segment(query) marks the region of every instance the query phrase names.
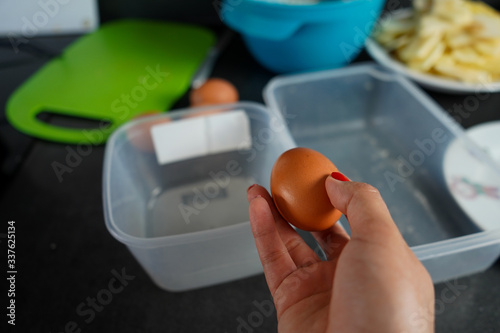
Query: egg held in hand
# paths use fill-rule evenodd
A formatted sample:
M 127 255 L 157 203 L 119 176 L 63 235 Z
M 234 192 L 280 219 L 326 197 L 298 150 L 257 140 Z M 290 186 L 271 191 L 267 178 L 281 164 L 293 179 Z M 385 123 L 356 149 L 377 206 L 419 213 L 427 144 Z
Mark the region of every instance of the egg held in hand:
M 271 173 L 271 193 L 276 207 L 285 220 L 300 229 L 308 231 L 319 231 L 327 229 L 335 224 L 342 214 L 339 210 L 333 207 L 328 197 L 325 186 L 325 179 L 333 172 L 339 171 L 330 160 L 320 153 L 311 149 L 298 147 L 285 152 L 276 160 Z

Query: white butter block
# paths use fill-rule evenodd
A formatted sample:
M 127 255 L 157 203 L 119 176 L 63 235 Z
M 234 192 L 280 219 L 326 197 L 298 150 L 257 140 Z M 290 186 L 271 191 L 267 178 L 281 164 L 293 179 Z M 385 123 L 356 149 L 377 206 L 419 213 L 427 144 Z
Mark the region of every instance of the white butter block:
M 161 165 L 187 159 L 251 147 L 251 139 L 250 126 L 248 117 L 244 111 L 238 110 L 217 114 L 184 119 L 157 125 L 151 127 L 151 134 L 158 163 Z
M 204 155 L 208 150 L 208 145 L 205 139 L 205 125 L 202 118 L 192 118 L 183 120 L 152 126 L 150 130 L 156 154 L 157 160 L 160 165 L 194 157 Z
M 218 153 L 225 152 L 242 148 L 251 148 L 251 139 L 249 119 L 244 111 L 234 111 L 236 112 L 222 113 L 206 117 L 207 127 L 207 138 L 209 141 L 209 153 Z

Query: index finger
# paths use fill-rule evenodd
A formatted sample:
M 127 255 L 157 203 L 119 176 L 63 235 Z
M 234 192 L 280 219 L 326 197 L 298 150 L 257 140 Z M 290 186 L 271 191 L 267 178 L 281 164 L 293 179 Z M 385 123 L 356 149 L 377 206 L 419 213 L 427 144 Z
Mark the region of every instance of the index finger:
M 317 254 L 311 249 L 293 227 L 286 221 L 284 219 L 278 211 L 273 200 L 266 189 L 259 185 L 255 184 L 247 190 L 247 197 L 249 201 L 259 195 L 265 199 L 274 218 L 273 222 L 280 237 L 290 256 L 297 267 L 309 266 L 312 263 L 321 261 Z
M 276 290 L 285 278 L 298 268 L 297 267 L 291 257 L 286 247 L 283 243 L 277 230 L 273 215 L 267 202 L 262 196 L 258 196 L 250 202 L 249 212 L 252 231 L 254 236 L 256 245 L 266 278 L 266 281 L 273 296 Z

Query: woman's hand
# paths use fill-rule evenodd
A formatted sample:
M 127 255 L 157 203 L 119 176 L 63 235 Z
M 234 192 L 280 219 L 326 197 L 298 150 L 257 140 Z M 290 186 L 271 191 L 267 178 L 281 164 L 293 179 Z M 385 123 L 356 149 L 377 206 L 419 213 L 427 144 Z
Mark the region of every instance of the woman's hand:
M 253 233 L 268 285 L 272 294 L 277 312 L 278 332 L 382 332 L 387 333 L 434 332 L 434 293 L 433 284 L 429 274 L 404 241 L 378 191 L 369 184 L 339 181 L 329 176 L 324 183 L 331 203 L 347 216 L 352 232 L 351 239 L 338 223 L 324 231 L 312 233 L 328 257 L 328 261 L 321 261 L 317 254 L 307 245 L 297 233 L 279 214 L 269 194 L 263 187 L 256 185 L 249 188 L 248 193 L 250 219 Z

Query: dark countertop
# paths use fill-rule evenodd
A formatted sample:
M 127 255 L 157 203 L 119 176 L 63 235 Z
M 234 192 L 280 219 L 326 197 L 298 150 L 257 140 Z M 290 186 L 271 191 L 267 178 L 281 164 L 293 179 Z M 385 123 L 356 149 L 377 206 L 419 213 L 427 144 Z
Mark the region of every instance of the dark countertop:
M 102 169 L 104 146 L 92 146 L 92 152 L 59 182 L 52 168 L 52 162 L 65 160 L 69 145 L 48 142 L 29 138 L 11 128 L 1 112 L 0 139 L 10 157 L 3 164 L 3 185 L 0 196 L 0 236 L 5 236 L 8 220 L 16 220 L 16 261 L 18 273 L 16 283 L 16 332 L 91 332 L 246 332 L 241 323 L 250 321 L 256 326 L 251 332 L 276 332 L 275 314 L 259 312 L 257 305 L 271 298 L 263 275 L 188 292 L 170 293 L 156 287 L 124 245 L 115 240 L 105 228 L 101 192 Z M 437 312 L 436 317 L 437 332 L 500 332 L 500 260 L 495 265 L 485 272 L 436 285 Z M 252 59 L 239 38 L 235 38 L 219 59 L 212 75 L 229 79 L 239 90 L 242 100 L 262 102 L 262 89 L 273 74 L 265 70 Z M 28 56 L 12 54 L 11 50 L 1 49 L 0 54 L 0 101 L 3 106 L 12 91 L 25 79 L 46 61 Z M 496 93 L 479 103 L 479 107 L 462 120 L 462 125 L 466 128 L 482 122 L 500 119 L 500 94 Z M 87 303 L 97 296 L 105 295 L 110 283 L 115 275 L 126 275 L 123 281 L 124 287 L 111 296 L 107 304 L 92 311 Z M 452 110 L 454 104 L 463 103 L 467 95 L 449 95 L 428 92 L 445 110 Z M 38 38 L 39 45 L 55 50 L 61 49 L 73 39 L 68 37 Z M 4 313 L 7 287 L 3 278 L 2 306 Z M 187 98 L 183 97 L 175 107 L 187 106 Z M 1 238 L 1 252 L 6 253 L 5 238 Z M 370 60 L 363 52 L 356 61 Z M 17 62 L 2 66 L 4 60 Z M 2 256 L 2 272 L 7 257 Z

